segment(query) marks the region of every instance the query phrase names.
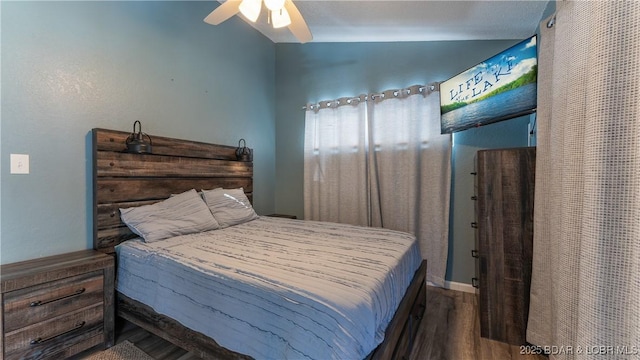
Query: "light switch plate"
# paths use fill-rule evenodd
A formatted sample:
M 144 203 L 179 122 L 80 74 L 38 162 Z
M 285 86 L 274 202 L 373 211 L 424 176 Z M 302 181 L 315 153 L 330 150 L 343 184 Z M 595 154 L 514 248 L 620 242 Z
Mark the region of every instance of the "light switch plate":
M 29 174 L 29 154 L 10 154 L 10 174 Z

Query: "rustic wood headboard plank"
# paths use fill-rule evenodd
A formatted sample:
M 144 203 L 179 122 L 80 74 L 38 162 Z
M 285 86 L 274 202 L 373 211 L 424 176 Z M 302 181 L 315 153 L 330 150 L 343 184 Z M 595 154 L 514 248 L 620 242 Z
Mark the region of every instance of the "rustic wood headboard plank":
M 151 135 L 152 143 L 152 154 L 132 154 L 124 152 L 127 137 L 131 134 L 126 132 L 103 129 L 93 129 L 93 196 L 94 248 L 107 253 L 113 252 L 116 245 L 123 241 L 136 237 L 120 220 L 119 208 L 145 205 L 166 199 L 172 194 L 180 193 L 191 189 L 204 190 L 219 188 L 243 188 L 249 199 L 252 200 L 253 182 L 253 162 L 236 161 L 235 147 L 162 137 Z
M 105 229 L 111 227 L 124 226 L 120 218 L 119 211 L 120 208 L 125 208 L 134 207 L 152 204 L 161 200 L 148 200 L 146 201 L 118 202 L 103 204 L 97 204 L 97 218 L 101 228 Z M 247 194 L 248 199 L 252 201 L 252 194 Z M 184 190 L 185 191 L 191 189 L 191 188 Z M 178 191 L 174 193 L 180 193 Z
M 191 177 L 252 177 L 252 163 L 225 160 L 163 155 L 147 155 L 100 151 L 100 156 L 96 164 L 97 173 L 99 177 L 109 176 L 114 177 Z
M 232 146 L 212 144 L 150 135 L 153 148 L 153 154 L 158 155 L 164 155 L 201 158 L 206 159 L 216 159 L 236 161 L 235 151 L 236 147 Z M 99 151 L 104 151 L 123 152 L 126 147 L 126 140 L 130 133 L 119 131 L 103 129 L 94 129 L 94 147 Z
M 245 192 L 251 193 L 253 189 L 251 178 L 172 178 L 116 178 L 108 177 L 106 178 L 98 177 L 96 187 L 98 204 L 119 202 L 162 199 L 169 197 L 170 195 L 186 191 L 193 188 L 198 190 L 203 189 L 208 190 L 216 187 L 229 188 L 236 188 L 243 187 Z
M 115 251 L 114 247 L 124 241 L 138 237 L 125 226 L 115 228 L 99 230 L 96 235 L 97 241 L 94 241 L 94 248 L 99 251 L 107 253 L 112 253 Z

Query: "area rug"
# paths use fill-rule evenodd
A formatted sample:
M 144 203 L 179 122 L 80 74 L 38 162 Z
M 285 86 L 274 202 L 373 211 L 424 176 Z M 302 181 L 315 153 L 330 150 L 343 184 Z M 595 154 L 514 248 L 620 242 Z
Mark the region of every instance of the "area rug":
M 130 342 L 126 340 L 106 350 L 94 354 L 85 360 L 154 360 L 153 358 L 140 349 L 136 347 Z

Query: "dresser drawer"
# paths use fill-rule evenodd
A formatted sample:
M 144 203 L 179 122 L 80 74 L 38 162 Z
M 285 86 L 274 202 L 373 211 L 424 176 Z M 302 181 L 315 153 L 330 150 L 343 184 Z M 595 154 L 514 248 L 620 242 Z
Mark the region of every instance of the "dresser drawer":
M 97 336 L 103 334 L 103 305 L 101 303 L 90 307 L 81 309 L 34 324 L 5 334 L 5 359 L 33 359 L 56 358 L 58 354 L 79 343 L 93 340 L 97 344 L 103 342 L 103 336 Z
M 103 271 L 96 271 L 30 287 L 6 293 L 4 297 L 4 329 L 6 333 L 64 314 L 93 305 L 102 303 L 104 295 L 103 288 Z

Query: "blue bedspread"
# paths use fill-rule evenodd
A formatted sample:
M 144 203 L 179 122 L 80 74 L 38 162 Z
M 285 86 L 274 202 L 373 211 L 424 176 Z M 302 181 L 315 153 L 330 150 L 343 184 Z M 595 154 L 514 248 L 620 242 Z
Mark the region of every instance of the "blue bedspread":
M 148 305 L 157 312 L 177 320 L 184 325 L 209 336 L 225 348 L 261 359 L 362 359 L 378 346 L 384 338 L 384 333 L 421 261 L 418 245 L 413 235 L 396 231 L 331 223 L 261 217 L 253 221 L 223 229 L 172 238 L 145 244 L 141 239 L 131 240 L 117 246 L 118 261 L 117 290 L 125 295 Z

